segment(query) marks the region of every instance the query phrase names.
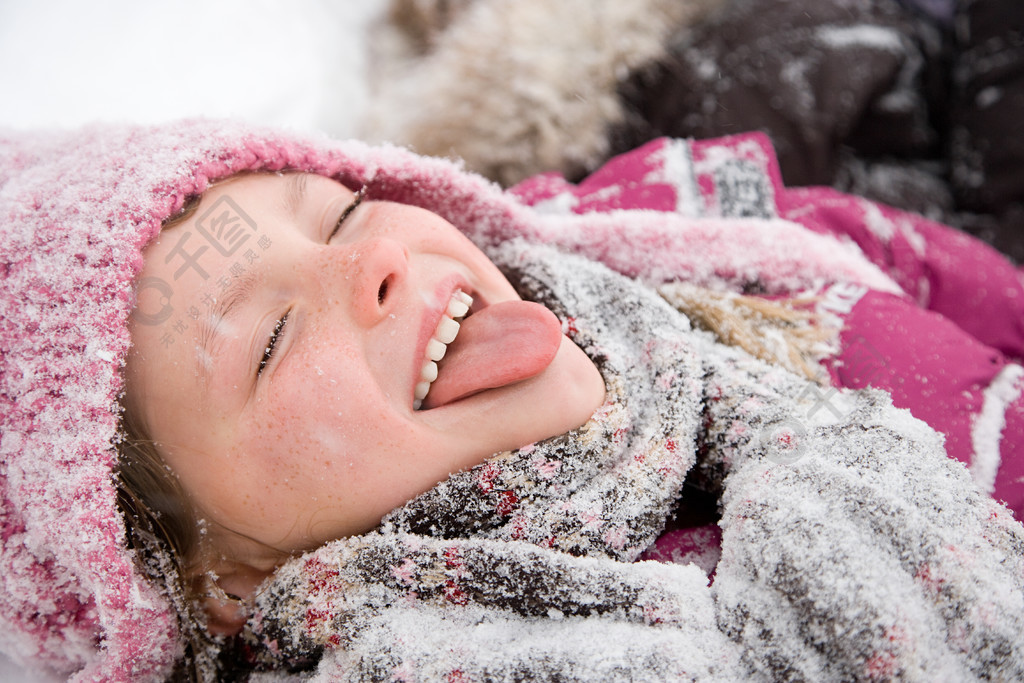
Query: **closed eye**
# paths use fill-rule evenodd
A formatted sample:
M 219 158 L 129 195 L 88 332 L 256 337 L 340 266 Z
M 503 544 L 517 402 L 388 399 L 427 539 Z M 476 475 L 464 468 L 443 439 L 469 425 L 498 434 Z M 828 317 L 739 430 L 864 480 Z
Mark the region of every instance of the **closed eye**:
M 276 346 L 279 341 L 288 319 L 290 311 L 286 313 L 276 322 L 272 332 L 266 344 L 257 368 L 256 375 L 257 379 L 261 376 L 264 370 L 272 359 Z
M 343 226 L 344 222 L 361 203 L 366 193 L 366 187 L 363 186 L 356 192 L 352 201 L 343 211 L 328 237 L 326 242 L 330 242 Z

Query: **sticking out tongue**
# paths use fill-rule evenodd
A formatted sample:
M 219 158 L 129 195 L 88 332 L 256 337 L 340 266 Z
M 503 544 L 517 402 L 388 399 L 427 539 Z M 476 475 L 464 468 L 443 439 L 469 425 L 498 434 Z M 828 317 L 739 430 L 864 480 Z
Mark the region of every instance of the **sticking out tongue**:
M 423 405 L 425 409 L 437 407 L 485 390 L 504 386 L 535 376 L 548 367 L 555 357 L 561 342 L 561 326 L 554 314 L 540 304 L 523 301 L 509 301 L 491 305 L 476 312 L 462 321 L 458 336 L 448 347 L 445 356 L 439 364 L 438 378 L 433 382 Z

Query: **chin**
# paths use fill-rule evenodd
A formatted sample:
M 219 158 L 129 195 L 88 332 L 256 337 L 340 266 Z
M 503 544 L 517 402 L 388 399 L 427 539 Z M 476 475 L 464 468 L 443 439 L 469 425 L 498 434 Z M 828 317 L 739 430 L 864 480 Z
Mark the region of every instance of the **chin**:
M 517 447 L 566 433 L 584 424 L 605 401 L 605 383 L 596 365 L 573 341 L 564 337 L 554 360 L 543 372 L 531 379 L 521 383 L 524 394 L 516 403 L 524 408 L 528 415 L 523 421 L 524 431 L 529 432 L 531 438 L 521 439 L 512 447 Z
M 543 371 L 528 379 L 509 385 L 484 391 L 446 405 L 415 413 L 416 417 L 445 439 L 453 439 L 462 445 L 456 448 L 464 456 L 451 463 L 455 469 L 463 469 L 480 463 L 493 455 L 566 433 L 584 424 L 605 401 L 605 382 L 596 366 L 585 353 L 568 338 L 563 336 L 559 348 L 552 361 Z

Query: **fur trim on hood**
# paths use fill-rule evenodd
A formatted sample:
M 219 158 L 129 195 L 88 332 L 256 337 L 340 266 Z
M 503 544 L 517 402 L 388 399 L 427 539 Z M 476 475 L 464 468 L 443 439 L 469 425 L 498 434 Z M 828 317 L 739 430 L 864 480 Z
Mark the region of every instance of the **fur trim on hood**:
M 378 84 L 367 120 L 367 137 L 413 145 L 420 154 L 459 156 L 474 170 L 507 186 L 542 171 L 557 170 L 570 177 L 591 169 L 610 155 L 609 129 L 625 120 L 626 112 L 617 89 L 631 72 L 664 56 L 669 35 L 704 18 L 724 0 L 566 0 L 552 3 L 541 0 L 472 0 L 460 2 L 397 2 L 376 56 L 377 72 L 370 82 Z

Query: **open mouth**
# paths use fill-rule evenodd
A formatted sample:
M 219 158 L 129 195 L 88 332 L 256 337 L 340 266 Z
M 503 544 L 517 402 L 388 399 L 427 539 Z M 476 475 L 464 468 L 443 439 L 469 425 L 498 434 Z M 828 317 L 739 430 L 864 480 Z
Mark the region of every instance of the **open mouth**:
M 414 409 L 426 410 L 448 405 L 490 390 L 506 387 L 534 377 L 544 371 L 557 355 L 562 339 L 561 324 L 557 317 L 541 304 L 515 299 L 494 302 L 474 303 L 472 296 L 456 289 L 427 346 L 420 374 L 414 389 Z
M 426 347 L 426 357 L 422 366 L 419 379 L 414 389 L 413 409 L 419 410 L 429 393 L 432 383 L 438 378 L 438 364 L 446 354 L 447 348 L 456 338 L 460 329 L 460 323 L 468 314 L 473 301 L 471 296 L 460 290 L 456 290 L 452 295 L 447 307 Z

